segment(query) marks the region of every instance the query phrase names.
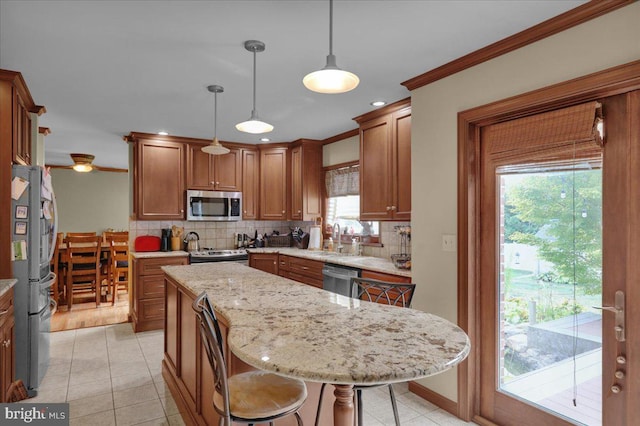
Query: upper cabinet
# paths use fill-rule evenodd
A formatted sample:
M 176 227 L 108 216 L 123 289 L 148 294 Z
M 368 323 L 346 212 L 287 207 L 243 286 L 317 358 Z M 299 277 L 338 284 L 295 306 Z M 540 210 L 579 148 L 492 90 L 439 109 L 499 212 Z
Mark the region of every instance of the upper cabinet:
M 255 150 L 242 149 L 242 167 L 243 217 L 244 220 L 255 220 L 259 218 L 259 194 L 260 190 L 259 171 L 259 152 Z
M 411 219 L 411 111 L 410 100 L 406 99 L 354 119 L 360 124 L 360 220 L 398 220 L 407 221 Z
M 261 147 L 260 152 L 260 218 L 264 220 L 287 220 L 287 147 Z
M 290 206 L 291 208 L 289 218 L 293 220 L 301 220 L 310 221 L 322 215 L 322 189 L 321 185 L 322 167 L 322 145 L 315 141 L 300 140 L 295 142 L 293 147 L 290 150 L 290 165 L 291 169 L 290 184 Z
M 32 142 L 37 141 L 37 116 L 45 113 L 45 108 L 35 104 L 23 78 L 19 72 L 0 70 L 0 164 L 0 205 L 11 206 L 11 198 L 12 164 L 32 165 Z M 10 253 L 11 249 L 13 231 L 9 214 L 3 214 L 0 220 L 0 253 Z M 2 255 L 0 259 L 0 279 L 13 278 L 13 263 L 10 256 Z
M 205 153 L 201 149 L 205 144 L 187 144 L 187 189 L 195 189 L 225 191 L 242 191 L 242 150 L 238 148 L 230 148 L 230 153 L 223 155 L 212 155 Z
M 46 111 L 44 107 L 35 105 L 21 74 L 13 71 L 0 70 L 0 116 L 2 133 L 1 137 L 3 146 L 11 149 L 11 160 L 13 164 L 32 165 L 32 140 L 37 136 L 32 133 L 37 127 L 32 125 L 32 114 L 41 115 Z
M 185 160 L 185 144 L 152 137 L 147 137 L 132 133 L 127 137 L 129 141 L 135 142 L 134 149 L 134 194 L 133 207 L 136 218 L 143 220 L 183 220 L 185 216 L 184 206 L 185 200 Z

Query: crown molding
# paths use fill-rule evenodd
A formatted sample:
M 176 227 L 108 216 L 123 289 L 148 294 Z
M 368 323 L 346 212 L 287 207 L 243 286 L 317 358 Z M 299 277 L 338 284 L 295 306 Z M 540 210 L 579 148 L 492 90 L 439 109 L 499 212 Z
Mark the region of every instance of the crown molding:
M 469 68 L 500 56 L 593 19 L 633 3 L 636 0 L 611 0 L 605 1 L 593 0 L 523 31 L 461 57 L 441 66 L 406 81 L 401 84 L 411 91 Z

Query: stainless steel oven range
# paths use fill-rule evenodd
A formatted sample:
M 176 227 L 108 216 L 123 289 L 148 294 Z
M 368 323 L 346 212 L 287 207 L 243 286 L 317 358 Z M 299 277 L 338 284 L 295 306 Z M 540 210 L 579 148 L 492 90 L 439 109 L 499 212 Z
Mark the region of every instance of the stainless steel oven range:
M 198 263 L 221 262 L 228 261 L 240 263 L 247 265 L 248 263 L 248 255 L 247 251 L 243 249 L 227 250 L 220 250 L 208 248 L 204 248 L 203 250 L 195 251 L 190 252 L 190 263 L 193 264 Z

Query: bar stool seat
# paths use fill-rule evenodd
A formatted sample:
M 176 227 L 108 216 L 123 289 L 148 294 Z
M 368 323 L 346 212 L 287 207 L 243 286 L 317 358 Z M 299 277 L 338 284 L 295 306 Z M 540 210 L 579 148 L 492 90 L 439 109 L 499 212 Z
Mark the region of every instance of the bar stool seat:
M 261 371 L 252 371 L 228 377 L 228 385 L 230 398 L 229 402 L 231 414 L 235 417 L 256 420 L 270 418 L 285 412 L 295 411 L 306 398 L 306 387 L 304 382 L 292 380 L 278 375 Z M 224 406 L 222 396 L 216 392 L 213 399 L 216 410 L 222 410 Z
M 248 423 L 250 425 L 267 422 L 272 426 L 274 420 L 290 415 L 295 416 L 298 426 L 302 426 L 302 420 L 298 411 L 307 398 L 307 391 L 305 383 L 301 380 L 283 377 L 275 374 L 263 371 L 252 371 L 235 375 L 228 377 L 225 362 L 222 335 L 215 313 L 206 293 L 202 292 L 194 301 L 192 305 L 198 319 L 200 334 L 213 375 L 214 392 L 213 399 L 213 406 L 219 416 L 219 426 L 231 426 L 232 422 Z

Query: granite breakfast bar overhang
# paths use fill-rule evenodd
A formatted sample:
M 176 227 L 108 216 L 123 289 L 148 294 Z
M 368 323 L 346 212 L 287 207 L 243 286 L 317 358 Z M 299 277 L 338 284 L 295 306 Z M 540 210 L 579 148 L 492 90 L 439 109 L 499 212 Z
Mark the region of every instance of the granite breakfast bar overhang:
M 165 355 L 163 363 L 163 374 L 185 418 L 196 424 L 217 424 L 217 418 L 211 404 L 212 388 L 211 372 L 202 348 L 191 303 L 200 292 L 207 291 L 222 325 L 229 375 L 255 368 L 305 380 L 309 388 L 309 396 L 301 411 L 305 423 L 313 425 L 320 383 L 335 384 L 333 416 L 324 412 L 324 418 L 336 425 L 353 425 L 352 385 L 402 382 L 429 376 L 449 369 L 461 362 L 469 354 L 470 344 L 465 333 L 451 322 L 421 311 L 387 306 L 351 299 L 235 263 L 220 262 L 183 266 L 165 266 Z

